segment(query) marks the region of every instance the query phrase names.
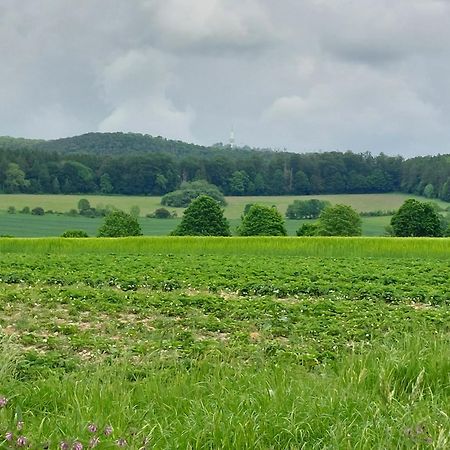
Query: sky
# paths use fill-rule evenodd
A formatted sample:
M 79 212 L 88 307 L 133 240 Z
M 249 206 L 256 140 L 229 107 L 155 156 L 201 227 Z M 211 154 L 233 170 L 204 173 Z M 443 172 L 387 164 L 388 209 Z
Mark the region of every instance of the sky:
M 206 145 L 229 141 L 230 133 L 234 129 L 236 144 L 297 152 L 346 150 L 406 156 L 450 153 L 450 0 L 38 0 L 0 0 L 0 135 L 50 139 L 97 131 L 137 132 Z

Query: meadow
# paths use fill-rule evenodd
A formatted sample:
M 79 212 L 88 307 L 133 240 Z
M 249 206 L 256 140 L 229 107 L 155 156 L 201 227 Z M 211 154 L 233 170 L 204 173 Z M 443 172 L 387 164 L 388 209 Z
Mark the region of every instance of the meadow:
M 215 449 L 448 449 L 450 430 L 450 239 L 338 238 L 186 238 L 144 237 L 116 239 L 0 239 L 0 440 L 0 448 L 18 448 L 25 438 L 32 448 L 73 448 L 78 443 L 96 448 Z
M 139 220 L 144 234 L 150 236 L 167 235 L 177 226 L 183 213 L 183 208 L 168 208 L 177 213 L 178 219 L 151 219 L 144 217 L 160 207 L 160 197 L 144 197 L 110 196 L 3 194 L 0 198 L 0 235 L 6 235 L 18 237 L 34 237 L 59 236 L 68 229 L 81 229 L 85 231 L 91 236 L 95 236 L 102 222 L 102 218 L 91 218 L 53 214 L 38 216 L 19 214 L 10 214 L 6 212 L 9 206 L 14 206 L 18 211 L 27 206 L 31 209 L 38 206 L 50 211 L 65 212 L 76 208 L 80 198 L 87 198 L 93 207 L 104 207 L 110 205 L 125 211 L 130 211 L 131 206 L 139 206 L 141 216 Z M 354 195 L 334 195 L 312 196 L 316 198 L 329 201 L 333 204 L 339 203 L 348 204 L 360 212 L 383 210 L 389 211 L 397 209 L 408 198 L 417 198 L 423 201 L 427 199 L 401 194 L 356 194 Z M 246 204 L 251 203 L 257 203 L 269 206 L 274 205 L 284 214 L 288 205 L 295 199 L 307 199 L 312 197 L 302 196 L 280 196 L 278 197 L 227 197 L 228 204 L 225 209 L 225 215 L 230 221 L 231 227 L 234 231 L 240 222 L 240 218 Z M 391 216 L 363 217 L 363 236 L 381 236 L 385 234 L 385 228 L 390 222 Z M 297 230 L 304 221 L 296 220 L 286 220 L 287 235 L 294 236 Z M 434 200 L 443 209 L 449 207 L 447 203 Z

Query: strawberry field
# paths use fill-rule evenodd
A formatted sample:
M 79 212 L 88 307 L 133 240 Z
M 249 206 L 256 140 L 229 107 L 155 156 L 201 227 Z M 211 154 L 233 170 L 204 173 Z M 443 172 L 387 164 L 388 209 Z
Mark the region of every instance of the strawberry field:
M 0 410 L 0 448 L 59 448 L 63 444 L 71 448 L 77 443 L 104 448 L 282 448 L 444 448 L 449 444 L 450 353 L 450 259 L 443 257 L 305 256 L 282 253 L 275 248 L 272 256 L 256 252 L 238 255 L 215 251 L 137 252 L 127 252 L 121 243 L 116 252 L 85 251 L 3 252 L 0 261 L 0 397 L 8 401 Z

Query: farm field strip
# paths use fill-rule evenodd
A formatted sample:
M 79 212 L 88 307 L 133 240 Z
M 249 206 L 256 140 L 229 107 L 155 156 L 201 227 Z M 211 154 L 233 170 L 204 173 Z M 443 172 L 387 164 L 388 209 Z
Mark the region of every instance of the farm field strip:
M 72 216 L 49 214 L 43 216 L 16 214 L 8 214 L 4 212 L 0 212 L 0 231 L 2 236 L 25 237 L 40 237 L 61 236 L 65 231 L 73 229 L 80 229 L 86 232 L 90 237 L 95 237 L 104 219 L 102 218 L 88 218 L 81 216 Z M 140 217 L 138 220 L 145 236 L 154 236 L 169 235 L 176 227 L 181 222 L 181 218 L 167 219 L 146 218 Z M 362 217 L 362 234 L 365 236 L 380 236 L 385 234 L 385 228 L 390 222 L 390 216 L 384 216 L 380 217 Z M 296 232 L 303 223 L 308 222 L 305 220 L 286 220 L 285 225 L 289 236 L 296 236 Z M 236 230 L 241 221 L 240 219 L 229 219 L 232 234 L 236 234 Z
M 418 258 L 450 260 L 450 238 L 425 238 L 333 237 L 179 237 L 145 236 L 141 237 L 115 238 L 85 238 L 81 239 L 65 238 L 0 238 L 0 253 L 53 254 L 79 255 L 84 253 L 105 255 L 110 254 L 169 255 L 215 255 L 220 256 L 229 255 L 282 256 L 342 257 Z
M 286 448 L 339 449 L 430 448 L 444 450 L 449 442 L 450 374 L 450 283 L 447 239 L 276 239 L 140 238 L 134 239 L 0 239 L 0 396 L 9 399 L 6 407 L 0 408 L 0 448 L 8 448 L 1 440 L 10 429 L 18 436 L 15 425 L 20 418 L 33 448 L 57 448 L 60 442 L 83 442 L 86 448 L 94 435 L 100 438 L 99 448 L 116 448 L 124 439 L 132 449 L 211 448 Z M 350 254 L 354 245 L 360 253 L 383 246 L 377 257 L 343 256 L 345 247 Z M 381 257 L 384 250 L 395 254 L 395 241 L 403 250 L 402 257 Z M 316 256 L 300 256 L 297 244 L 303 242 Z M 101 432 L 94 434 L 87 430 L 87 423 L 95 423 Z M 110 438 L 101 431 L 110 424 L 114 431 Z M 331 244 L 342 255 L 329 257 Z
M 391 210 L 399 208 L 406 199 L 413 198 L 426 202 L 426 198 L 408 194 L 398 193 L 388 193 L 386 194 L 360 194 L 289 196 L 239 196 L 226 197 L 227 205 L 225 209 L 225 216 L 230 219 L 239 219 L 247 203 L 256 203 L 268 206 L 276 205 L 280 212 L 284 215 L 288 205 L 295 200 L 307 200 L 313 198 L 329 201 L 333 204 L 341 203 L 351 206 L 358 211 Z M 111 205 L 128 212 L 131 206 L 136 205 L 141 209 L 141 215 L 145 215 L 160 207 L 161 197 L 139 196 L 113 196 L 82 194 L 70 195 L 0 194 L 0 211 L 6 211 L 10 205 L 19 210 L 26 206 L 31 208 L 39 206 L 47 210 L 66 212 L 77 207 L 78 201 L 82 198 L 87 199 L 93 207 Z M 434 198 L 432 201 L 444 209 L 450 205 Z M 167 209 L 176 211 L 180 217 L 184 208 L 176 208 L 168 207 Z

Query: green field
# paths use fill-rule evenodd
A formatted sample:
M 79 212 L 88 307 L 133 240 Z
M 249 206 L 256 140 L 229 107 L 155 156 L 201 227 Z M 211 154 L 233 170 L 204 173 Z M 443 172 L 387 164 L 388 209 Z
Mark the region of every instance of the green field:
M 77 204 L 80 198 L 87 198 L 94 207 L 110 205 L 129 212 L 131 206 L 135 205 L 140 207 L 142 217 L 160 207 L 160 197 L 91 196 L 59 195 L 30 195 L 2 194 L 0 198 L 0 235 L 8 235 L 18 237 L 34 237 L 59 236 L 68 229 L 81 229 L 85 231 L 91 236 L 95 236 L 102 222 L 100 218 L 73 217 L 59 214 L 47 214 L 43 216 L 38 216 L 19 214 L 6 214 L 8 206 L 14 206 L 18 211 L 27 206 L 32 208 L 39 206 L 47 210 L 65 212 L 77 208 Z M 398 208 L 409 196 L 402 194 L 369 194 L 367 195 L 336 195 L 314 196 L 314 198 L 326 199 L 333 203 L 340 203 L 349 204 L 359 211 L 390 210 Z M 258 203 L 266 205 L 276 205 L 280 211 L 284 213 L 288 205 L 295 199 L 312 197 L 287 197 L 228 197 L 225 215 L 230 219 L 232 231 L 238 226 L 243 209 L 247 203 Z M 141 217 L 140 222 L 144 235 L 168 235 L 177 225 L 183 212 L 182 208 L 168 208 L 177 212 L 179 219 L 160 220 Z M 390 222 L 390 216 L 382 217 L 363 217 L 363 236 L 382 236 L 385 232 L 385 228 Z M 293 236 L 303 221 L 286 220 L 287 234 Z M 447 203 L 436 201 L 443 208 L 448 208 Z
M 230 219 L 239 219 L 247 203 L 256 203 L 269 206 L 276 205 L 280 212 L 284 214 L 288 205 L 296 199 L 306 199 L 315 198 L 329 201 L 333 204 L 340 203 L 350 205 L 359 212 L 379 210 L 389 210 L 398 209 L 407 198 L 414 198 L 424 201 L 428 199 L 406 194 L 395 193 L 391 194 L 363 194 L 341 195 L 293 196 L 255 197 L 226 197 L 227 205 L 225 212 L 226 217 Z M 43 195 L 21 194 L 0 194 L 0 211 L 6 211 L 9 206 L 15 206 L 19 210 L 26 206 L 31 208 L 39 206 L 47 210 L 66 212 L 77 207 L 78 201 L 82 198 L 88 199 L 92 207 L 111 205 L 125 211 L 129 211 L 131 206 L 135 205 L 139 207 L 143 216 L 160 207 L 160 197 L 124 196 L 74 195 Z M 432 201 L 445 209 L 450 204 L 437 200 Z M 181 217 L 183 208 L 167 208 L 176 211 Z
M 11 431 L 14 441 L 25 435 L 31 448 L 59 448 L 60 443 L 82 442 L 86 449 L 92 439 L 100 438 L 99 449 L 116 448 L 127 440 L 127 448 L 182 449 L 447 449 L 450 443 L 450 278 L 449 273 L 450 239 L 340 238 L 142 238 L 112 239 L 0 239 L 0 397 L 9 400 L 0 410 L 0 448 L 14 448 L 1 441 Z M 111 426 L 111 436 L 103 434 L 106 426 Z

